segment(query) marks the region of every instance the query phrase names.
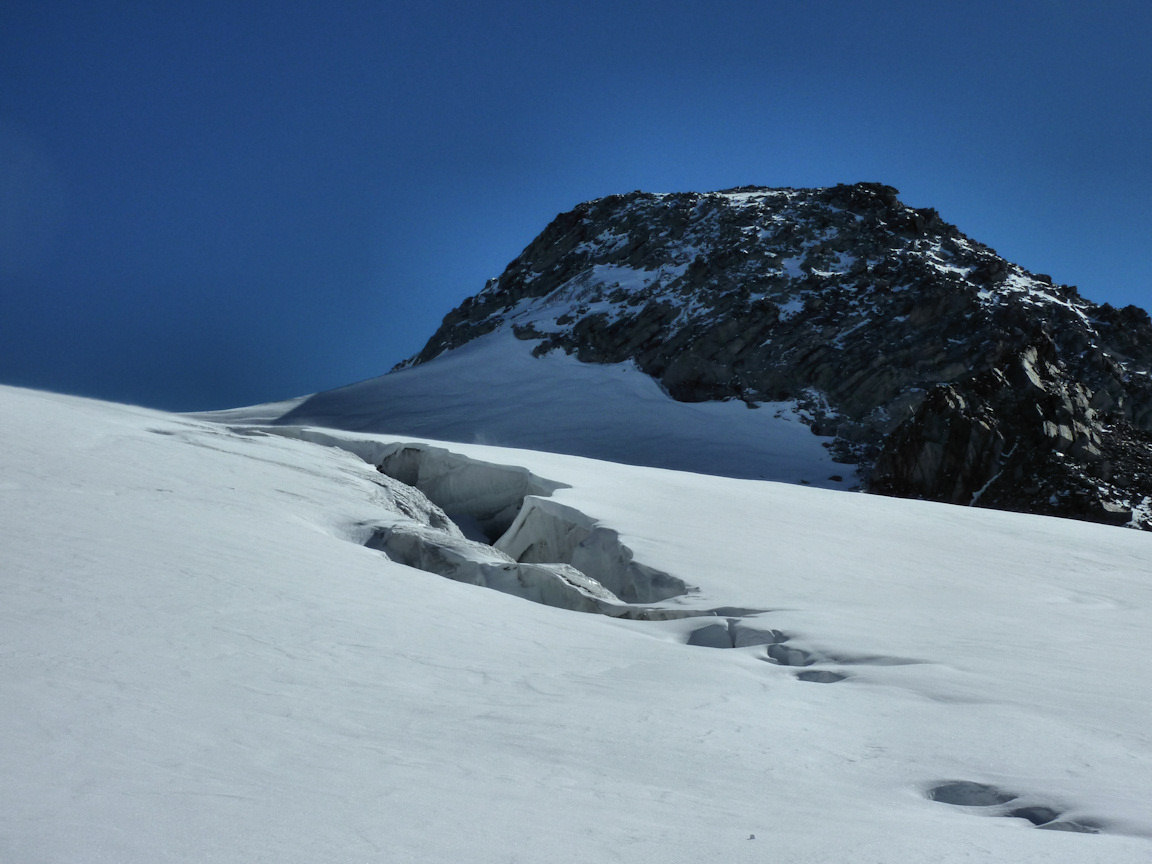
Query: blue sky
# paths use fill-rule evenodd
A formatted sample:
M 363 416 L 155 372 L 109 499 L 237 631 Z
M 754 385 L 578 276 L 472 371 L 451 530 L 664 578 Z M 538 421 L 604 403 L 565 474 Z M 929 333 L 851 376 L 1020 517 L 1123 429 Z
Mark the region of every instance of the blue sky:
M 173 409 L 222 407 L 285 398 L 378 375 L 421 347 L 447 311 L 498 273 L 558 213 L 586 199 L 628 190 L 703 191 L 740 185 L 815 186 L 869 179 L 889 183 L 913 206 L 927 206 L 1012 260 L 1072 285 L 1094 301 L 1152 306 L 1152 3 L 1142 2 L 677 2 L 242 2 L 7 0 L 0 9 L 0 381 Z

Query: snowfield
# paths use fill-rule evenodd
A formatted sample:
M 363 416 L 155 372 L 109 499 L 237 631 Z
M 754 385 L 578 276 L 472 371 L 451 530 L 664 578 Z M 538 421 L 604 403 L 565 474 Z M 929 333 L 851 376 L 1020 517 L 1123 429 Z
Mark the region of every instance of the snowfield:
M 848 490 L 859 485 L 854 466 L 834 462 L 825 444 L 833 439 L 814 435 L 794 402 L 762 403 L 754 410 L 737 400 L 690 403 L 673 401 L 656 381 L 631 364 L 589 364 L 556 350 L 538 359 L 530 354 L 536 343 L 520 340 L 505 326 L 422 364 L 337 389 L 283 402 L 207 413 L 198 416 L 219 421 L 320 426 L 548 451 L 632 464 L 750 479 L 766 479 Z
M 0 387 L 0 741 L 0 862 L 494 862 L 970 862 L 1142 864 L 1152 856 L 1152 637 L 1152 535 L 1076 522 L 594 461 L 587 458 L 358 432 L 250 425 L 252 414 L 222 423 L 24 390 Z M 524 599 L 516 592 L 603 612 L 581 612 Z

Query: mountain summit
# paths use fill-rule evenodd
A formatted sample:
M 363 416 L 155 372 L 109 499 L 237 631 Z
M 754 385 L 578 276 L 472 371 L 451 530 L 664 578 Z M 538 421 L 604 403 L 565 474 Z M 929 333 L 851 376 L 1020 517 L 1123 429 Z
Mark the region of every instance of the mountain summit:
M 1091 303 L 1071 288 L 1012 264 L 942 220 L 936 210 L 907 207 L 889 185 L 861 183 L 816 189 L 737 188 L 713 193 L 652 194 L 637 192 L 589 201 L 558 217 L 495 279 L 449 314 L 421 352 L 398 367 L 402 375 L 441 363 L 466 347 L 493 343 L 488 334 L 511 334 L 537 359 L 565 355 L 584 364 L 633 364 L 679 403 L 759 406 L 790 404 L 835 460 L 868 491 L 1145 527 L 1152 526 L 1152 325 L 1143 309 Z M 365 400 L 365 384 L 307 399 L 278 422 L 312 422 L 395 431 L 406 410 L 395 401 Z M 433 438 L 460 434 L 433 427 L 421 429 Z M 580 452 L 579 446 L 552 443 L 550 448 Z

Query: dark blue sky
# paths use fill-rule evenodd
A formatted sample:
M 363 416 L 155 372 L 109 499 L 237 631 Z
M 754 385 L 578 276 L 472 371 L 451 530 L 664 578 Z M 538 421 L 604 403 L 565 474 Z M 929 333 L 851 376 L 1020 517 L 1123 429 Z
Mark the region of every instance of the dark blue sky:
M 875 179 L 899 187 L 907 204 L 936 207 L 944 218 L 1014 261 L 1078 287 L 1088 299 L 1150 307 L 1152 268 L 1152 2 L 800 2 L 481 2 L 75 2 L 8 0 L 0 6 L 0 381 L 175 409 L 222 407 L 283 398 L 372 377 L 419 349 L 448 310 L 495 275 L 558 213 L 586 199 L 629 190 L 701 191 L 745 184 L 807 186 Z

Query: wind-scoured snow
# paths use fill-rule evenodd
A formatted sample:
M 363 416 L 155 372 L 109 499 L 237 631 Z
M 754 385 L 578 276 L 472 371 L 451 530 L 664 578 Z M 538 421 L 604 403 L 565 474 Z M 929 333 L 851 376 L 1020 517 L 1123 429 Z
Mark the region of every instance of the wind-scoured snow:
M 531 346 L 504 328 L 418 366 L 299 400 L 282 412 L 275 406 L 257 406 L 202 415 L 223 421 L 321 426 L 567 453 L 618 462 L 755 479 L 764 479 L 850 489 L 858 483 L 854 466 L 834 462 L 825 445 L 829 439 L 814 435 L 794 403 L 765 403 L 752 410 L 740 401 L 693 403 L 676 402 L 632 364 L 587 364 L 556 350 L 540 358 L 531 356 Z
M 834 861 L 1128 864 L 1152 854 L 1152 778 L 1149 536 L 1090 524 L 619 465 L 560 455 L 339 431 L 322 443 L 119 406 L 4 387 L 0 485 L 0 738 L 0 861 L 293 862 L 341 861 L 502 862 Z M 433 447 L 434 470 L 454 459 L 509 467 L 548 482 L 546 499 L 616 533 L 638 561 L 698 589 L 659 602 L 672 611 L 723 609 L 718 615 L 642 621 L 562 610 L 405 566 L 364 545 L 365 526 L 407 518 L 437 523 L 437 510 L 357 456 Z

